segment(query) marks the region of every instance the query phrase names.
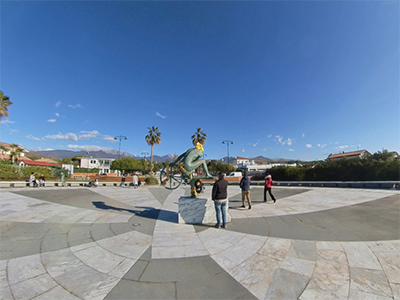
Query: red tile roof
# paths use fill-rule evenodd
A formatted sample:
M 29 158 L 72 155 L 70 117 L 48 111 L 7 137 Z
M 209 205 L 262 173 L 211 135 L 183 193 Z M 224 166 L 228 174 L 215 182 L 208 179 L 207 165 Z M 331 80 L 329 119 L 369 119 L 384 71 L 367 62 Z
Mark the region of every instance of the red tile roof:
M 61 167 L 61 165 L 59 164 L 43 162 L 39 161 L 35 161 L 27 159 L 20 159 L 19 162 L 23 161 L 26 165 L 31 166 L 35 166 L 52 167 Z
M 361 151 L 356 151 L 344 153 L 337 154 L 333 154 L 328 157 L 328 159 L 337 158 L 341 158 L 355 156 L 359 156 L 363 154 L 365 152 L 369 152 L 365 150 L 359 150 Z

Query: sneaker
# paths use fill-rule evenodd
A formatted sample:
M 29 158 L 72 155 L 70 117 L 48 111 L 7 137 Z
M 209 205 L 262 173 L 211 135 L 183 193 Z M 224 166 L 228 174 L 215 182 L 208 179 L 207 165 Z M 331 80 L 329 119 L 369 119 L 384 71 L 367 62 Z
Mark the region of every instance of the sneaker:
M 250 204 L 248 209 L 251 209 L 251 205 Z
M 264 202 L 266 202 L 268 201 L 264 199 L 263 203 Z
M 273 200 L 275 204 L 276 200 L 276 199 Z
M 239 207 L 244 208 L 245 208 L 245 205 L 243 205 Z
M 220 225 L 217 224 L 213 226 L 216 228 L 220 228 Z
M 226 225 L 222 225 L 221 228 L 227 228 L 227 226 Z

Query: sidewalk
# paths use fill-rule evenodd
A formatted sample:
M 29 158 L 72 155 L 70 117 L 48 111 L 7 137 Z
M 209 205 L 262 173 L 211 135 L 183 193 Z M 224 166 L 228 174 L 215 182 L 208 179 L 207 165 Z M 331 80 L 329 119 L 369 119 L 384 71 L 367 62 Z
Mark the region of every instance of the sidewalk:
M 142 187 L 135 189 L 115 187 L 54 189 L 46 187 L 38 189 L 6 188 L 0 190 L 1 220 L 0 269 L 0 299 L 400 299 L 400 192 L 395 190 L 380 190 L 297 187 L 276 187 L 272 190 L 278 202 L 262 202 L 263 188 L 256 186 L 251 188 L 252 210 L 241 208 L 240 188 L 236 186 L 229 186 L 229 203 L 232 220 L 227 229 L 216 229 L 212 225 L 185 225 L 177 223 L 178 200 L 180 196 L 190 194 L 189 188 L 185 187 L 172 191 L 159 187 Z M 212 188 L 206 187 L 206 193 L 210 193 Z

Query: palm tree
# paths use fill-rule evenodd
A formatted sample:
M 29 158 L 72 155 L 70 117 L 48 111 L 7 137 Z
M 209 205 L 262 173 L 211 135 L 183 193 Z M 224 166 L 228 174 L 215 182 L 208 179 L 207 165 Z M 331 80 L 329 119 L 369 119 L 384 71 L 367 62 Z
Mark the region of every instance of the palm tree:
M 197 128 L 197 130 L 195 134 L 191 137 L 193 144 L 196 145 L 199 141 L 203 146 L 207 138 L 207 134 L 204 133 L 201 128 Z
M 160 138 L 162 134 L 159 131 L 159 127 L 156 127 L 156 129 L 153 125 L 152 128 L 148 127 L 149 131 L 149 133 L 145 138 L 145 139 L 149 146 L 150 144 L 151 146 L 151 152 L 150 169 L 151 175 L 153 172 L 153 148 L 154 144 L 160 144 L 161 140 Z
M 9 117 L 8 108 L 11 104 L 13 104 L 9 99 L 9 97 L 4 95 L 2 91 L 0 91 L 0 123 L 3 116 L 8 117 Z
M 10 144 L 10 159 L 12 164 L 13 164 L 18 161 L 18 159 L 23 151 L 17 144 Z

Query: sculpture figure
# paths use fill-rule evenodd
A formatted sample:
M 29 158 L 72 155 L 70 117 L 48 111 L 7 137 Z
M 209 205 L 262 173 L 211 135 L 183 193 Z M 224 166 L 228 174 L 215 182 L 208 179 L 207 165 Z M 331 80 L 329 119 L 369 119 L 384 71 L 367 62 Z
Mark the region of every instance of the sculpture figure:
M 160 175 L 160 179 L 163 186 L 169 189 L 175 189 L 180 186 L 181 182 L 187 179 L 191 186 L 192 197 L 197 197 L 198 195 L 196 191 L 195 181 L 200 183 L 201 187 L 202 185 L 201 181 L 197 175 L 196 178 L 193 178 L 193 171 L 202 166 L 206 176 L 205 179 L 215 179 L 209 172 L 207 166 L 206 161 L 202 158 L 204 150 L 202 143 L 197 143 L 195 147 L 188 150 L 182 154 L 172 163 L 168 165 L 161 171 Z M 196 189 L 200 191 L 202 189 Z

